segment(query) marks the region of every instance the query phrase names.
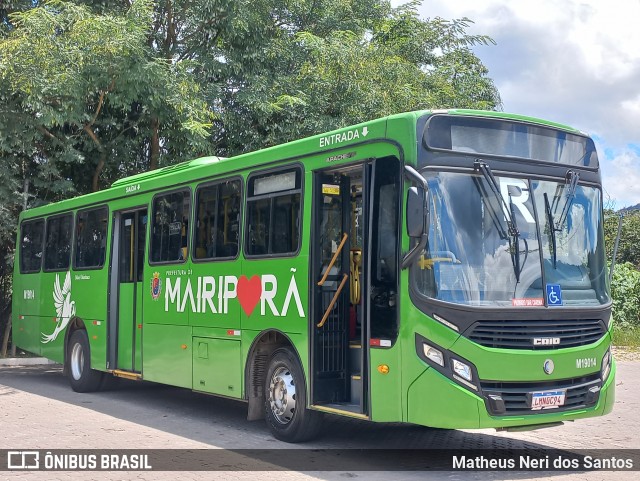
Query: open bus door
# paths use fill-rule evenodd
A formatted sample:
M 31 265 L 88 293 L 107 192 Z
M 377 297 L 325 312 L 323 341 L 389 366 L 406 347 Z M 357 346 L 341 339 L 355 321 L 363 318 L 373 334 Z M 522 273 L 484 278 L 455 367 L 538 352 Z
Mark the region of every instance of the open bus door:
M 369 345 L 391 344 L 397 335 L 397 316 L 396 294 L 398 290 L 399 258 L 399 219 L 400 163 L 397 158 L 369 159 L 358 164 L 317 172 L 314 178 L 314 230 L 312 236 L 312 274 L 311 297 L 313 304 L 311 335 L 311 400 L 313 405 L 321 410 L 343 412 L 366 417 L 370 414 L 368 394 L 369 354 Z

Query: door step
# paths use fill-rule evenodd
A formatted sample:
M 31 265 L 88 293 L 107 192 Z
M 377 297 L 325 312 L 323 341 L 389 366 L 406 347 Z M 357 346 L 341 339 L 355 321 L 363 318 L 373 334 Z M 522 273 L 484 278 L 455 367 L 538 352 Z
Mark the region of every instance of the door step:
M 369 419 L 369 416 L 360 412 L 360 407 L 361 406 L 349 403 L 350 404 L 329 403 L 331 404 L 313 405 L 310 406 L 312 409 L 333 414 L 337 414 L 360 419 Z
M 139 373 L 137 373 L 129 371 L 125 371 L 116 369 L 116 370 L 111 371 L 111 372 L 114 376 L 137 381 L 142 380 L 142 375 Z

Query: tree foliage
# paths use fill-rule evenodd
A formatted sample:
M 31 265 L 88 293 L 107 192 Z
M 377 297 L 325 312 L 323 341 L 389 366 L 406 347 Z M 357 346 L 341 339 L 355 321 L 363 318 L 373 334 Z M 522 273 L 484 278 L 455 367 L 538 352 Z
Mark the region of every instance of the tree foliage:
M 0 79 L 12 100 L 4 117 L 21 128 L 27 127 L 32 132 L 26 144 L 39 146 L 29 157 L 39 158 L 68 189 L 84 192 L 101 188 L 100 178 L 106 167 L 114 171 L 110 177 L 123 175 L 135 169 L 135 159 L 132 167 L 131 153 L 149 148 L 155 122 L 161 119 L 164 128 L 171 130 L 172 140 L 190 146 L 202 145 L 207 135 L 206 128 L 211 116 L 197 83 L 192 80 L 182 64 L 179 69 L 169 61 L 154 56 L 148 45 L 148 31 L 153 19 L 152 4 L 138 0 L 123 14 L 95 14 L 88 7 L 58 0 L 53 0 L 40 7 L 13 14 L 11 20 L 15 28 L 0 45 Z
M 605 213 L 605 244 L 608 260 L 611 262 L 618 232 L 618 223 L 622 219 L 622 225 L 615 265 L 612 278 L 611 286 L 613 305 L 613 316 L 616 323 L 616 327 L 621 329 L 640 328 L 640 211 L 633 211 L 616 213 L 609 208 Z
M 633 264 L 626 262 L 616 266 L 613 274 L 612 283 L 613 314 L 617 327 L 624 329 L 627 328 L 640 328 L 640 272 L 635 268 Z
M 622 226 L 616 260 L 616 263 L 630 263 L 636 267 L 636 269 L 640 269 L 640 211 L 631 211 L 622 214 Z M 606 218 L 604 227 L 605 233 L 605 244 L 608 259 L 611 260 L 617 234 L 619 215 L 610 210 L 604 214 Z
M 264 6 L 264 13 L 259 15 L 262 34 L 259 51 L 252 51 L 248 61 L 233 49 L 224 52 L 226 76 L 220 91 L 220 113 L 214 133 L 215 150 L 227 155 L 272 145 L 392 113 L 428 108 L 460 107 L 494 109 L 500 105 L 499 95 L 485 68 L 471 50 L 474 45 L 492 43 L 488 37 L 467 35 L 468 19 L 448 21 L 439 18 L 425 21 L 417 16 L 416 1 L 393 11 L 386 2 L 362 1 L 317 2 L 309 0 L 294 2 L 252 2 Z M 335 8 L 322 8 L 333 3 Z

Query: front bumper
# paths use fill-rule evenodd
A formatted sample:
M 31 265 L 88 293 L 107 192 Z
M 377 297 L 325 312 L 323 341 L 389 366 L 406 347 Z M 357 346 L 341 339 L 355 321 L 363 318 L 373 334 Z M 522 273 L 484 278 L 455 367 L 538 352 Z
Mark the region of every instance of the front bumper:
M 508 354 L 494 353 L 495 358 L 502 358 L 500 363 L 493 361 L 490 368 L 487 360 L 494 356 L 478 356 L 465 350 L 466 339 L 461 350 L 467 359 L 486 359 L 475 366 L 478 379 L 505 379 L 505 381 L 480 381 L 478 390 L 474 391 L 456 382 L 432 367 L 427 367 L 410 385 L 407 396 L 407 422 L 433 427 L 457 429 L 462 428 L 504 428 L 552 423 L 604 415 L 612 411 L 615 400 L 615 382 L 616 366 L 615 361 L 611 360 L 611 371 L 603 383 L 600 378 L 599 371 L 584 373 L 568 367 L 558 369 L 556 375 L 541 380 L 539 372 L 525 368 L 535 359 L 535 365 L 541 365 L 539 357 L 545 357 L 544 353 L 525 355 L 521 352 L 507 363 Z M 567 389 L 567 400 L 562 408 L 532 411 L 527 403 L 529 392 L 548 389 Z M 589 350 L 590 355 L 595 355 L 599 360 L 607 348 L 609 339 L 607 335 L 598 346 Z M 493 403 L 490 394 L 498 394 L 504 399 L 511 397 L 509 403 Z M 577 352 L 555 353 L 554 357 L 575 359 Z

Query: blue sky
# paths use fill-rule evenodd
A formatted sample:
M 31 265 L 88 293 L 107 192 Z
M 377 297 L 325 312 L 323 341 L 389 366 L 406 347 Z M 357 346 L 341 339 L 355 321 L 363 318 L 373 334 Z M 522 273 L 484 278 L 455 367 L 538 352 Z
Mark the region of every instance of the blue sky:
M 489 74 L 499 89 L 505 111 L 538 117 L 570 125 L 589 134 L 595 139 L 602 166 L 605 200 L 619 208 L 640 203 L 640 29 L 637 24 L 640 14 L 640 0 L 424 0 L 418 10 L 423 18 L 441 17 L 447 19 L 466 17 L 474 21 L 468 33 L 490 35 L 498 45 L 476 47 L 475 53 L 489 69 Z M 394 7 L 406 2 L 391 0 Z

